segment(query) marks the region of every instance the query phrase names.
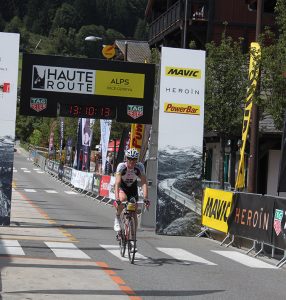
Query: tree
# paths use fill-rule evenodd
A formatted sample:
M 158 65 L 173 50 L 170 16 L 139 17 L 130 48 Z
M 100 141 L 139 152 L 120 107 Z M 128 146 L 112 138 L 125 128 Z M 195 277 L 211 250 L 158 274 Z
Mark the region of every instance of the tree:
M 73 6 L 66 3 L 65 3 L 59 8 L 58 8 L 55 16 L 52 23 L 51 32 L 55 31 L 58 28 L 63 28 L 67 30 L 70 28 L 78 29 L 80 25 L 80 17 L 79 15 Z
M 283 125 L 283 121 L 286 104 L 286 87 L 285 83 L 286 77 L 286 3 L 282 0 L 278 0 L 275 8 L 276 16 L 276 21 L 278 28 L 278 37 L 276 40 L 273 34 L 269 31 L 262 35 L 261 40 L 262 46 L 261 81 L 261 91 L 260 96 L 258 99 L 259 106 L 265 113 L 270 114 L 273 118 L 276 128 L 281 129 Z
M 206 45 L 207 52 L 206 71 L 206 84 L 205 107 L 205 131 L 216 132 L 220 139 L 221 149 L 219 175 L 219 179 L 223 189 L 224 185 L 224 162 L 226 141 L 236 136 L 241 135 L 242 122 L 243 118 L 243 108 L 246 95 L 247 85 L 247 69 L 246 56 L 243 54 L 241 44 L 238 42 L 233 41 L 231 37 L 226 37 L 224 32 L 219 46 L 213 42 Z

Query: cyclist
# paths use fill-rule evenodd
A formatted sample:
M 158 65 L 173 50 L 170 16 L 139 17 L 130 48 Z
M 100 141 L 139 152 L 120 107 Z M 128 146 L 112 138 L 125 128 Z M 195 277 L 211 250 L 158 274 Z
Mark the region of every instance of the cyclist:
M 130 200 L 133 196 L 138 202 L 138 195 L 137 178 L 140 178 L 142 186 L 145 205 L 147 207 L 149 207 L 150 203 L 148 199 L 148 191 L 147 182 L 146 178 L 144 165 L 140 162 L 137 161 L 139 156 L 138 152 L 135 148 L 131 148 L 125 152 L 126 162 L 120 163 L 117 167 L 116 171 L 115 186 L 115 194 L 116 200 L 114 204 L 116 208 L 116 215 L 114 223 L 114 231 L 120 231 L 120 215 L 123 209 L 122 201 Z M 137 220 L 134 221 L 137 223 Z

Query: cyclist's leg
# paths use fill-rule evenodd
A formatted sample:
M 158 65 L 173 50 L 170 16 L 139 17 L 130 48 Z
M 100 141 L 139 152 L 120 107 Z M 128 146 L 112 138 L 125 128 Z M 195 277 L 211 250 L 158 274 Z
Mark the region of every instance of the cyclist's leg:
M 117 201 L 114 202 L 114 205 L 116 209 L 116 214 L 114 224 L 114 230 L 116 231 L 120 231 L 120 222 L 121 224 L 120 218 L 123 208 L 123 204 L 122 206 L 121 202 L 126 200 L 126 195 L 122 189 L 120 189 L 119 194 L 119 199 L 120 203 L 117 203 Z

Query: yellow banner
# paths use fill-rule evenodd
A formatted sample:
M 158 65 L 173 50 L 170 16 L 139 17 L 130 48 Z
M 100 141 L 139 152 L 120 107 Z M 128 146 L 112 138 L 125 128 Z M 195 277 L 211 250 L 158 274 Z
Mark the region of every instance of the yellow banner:
M 222 190 L 218 190 L 206 188 L 204 192 L 204 195 L 202 211 L 202 225 L 222 232 L 227 233 L 228 231 L 227 219 L 230 213 L 231 208 L 233 200 L 233 192 L 226 191 Z
M 120 72 L 106 71 L 96 70 L 96 78 L 95 93 L 96 95 L 113 96 L 127 97 L 136 98 L 144 98 L 144 92 L 145 76 L 144 74 L 130 73 Z
M 261 54 L 261 49 L 259 43 L 251 43 L 250 63 L 249 66 L 249 77 L 251 84 L 247 92 L 247 97 L 245 106 L 242 133 L 242 145 L 240 151 L 240 158 L 235 187 L 235 189 L 241 189 L 245 187 L 245 164 L 244 159 L 245 149 L 250 123 L 251 114 L 254 94 L 257 86 L 257 82 L 259 74 L 259 69 L 258 64 Z
M 171 103 L 164 103 L 164 112 L 170 113 L 185 114 L 196 115 L 200 115 L 200 106 L 196 105 L 185 104 Z
M 136 148 L 139 153 L 140 153 L 142 146 L 143 137 L 144 131 L 144 125 L 142 124 L 132 124 L 131 126 L 130 143 L 130 148 Z

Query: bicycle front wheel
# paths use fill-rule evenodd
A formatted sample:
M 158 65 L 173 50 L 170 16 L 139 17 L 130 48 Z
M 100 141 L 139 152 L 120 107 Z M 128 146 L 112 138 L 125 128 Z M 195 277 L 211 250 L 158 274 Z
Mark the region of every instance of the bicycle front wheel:
M 136 247 L 136 229 L 134 217 L 130 217 L 129 223 L 128 226 L 129 227 L 127 239 L 127 244 L 129 261 L 133 264 L 135 259 Z

